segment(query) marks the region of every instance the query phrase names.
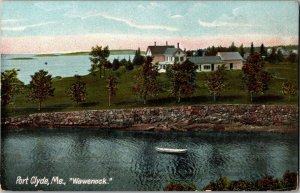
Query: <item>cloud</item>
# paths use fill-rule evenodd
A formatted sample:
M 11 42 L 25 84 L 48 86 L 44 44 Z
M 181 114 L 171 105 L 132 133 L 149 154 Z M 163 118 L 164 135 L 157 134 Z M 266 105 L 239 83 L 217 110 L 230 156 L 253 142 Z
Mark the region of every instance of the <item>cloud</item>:
M 225 27 L 232 28 L 247 27 L 251 27 L 258 26 L 246 22 L 247 20 L 241 12 L 242 7 L 237 7 L 233 9 L 229 15 L 227 14 L 223 14 L 212 22 L 204 21 L 200 19 L 199 18 L 198 22 L 202 27 L 211 28 L 219 27 L 220 28 L 227 28 Z
M 174 18 L 181 18 L 185 16 L 178 14 L 176 14 L 169 17 Z
M 3 19 L 2 18 L 1 23 L 15 23 L 20 21 L 24 21 L 26 19 Z
M 58 23 L 54 21 L 49 21 L 51 22 L 46 22 L 40 23 L 29 25 L 20 26 L 8 27 L 1 27 L 1 30 L 6 31 L 23 31 L 29 28 L 34 28 L 47 25 L 49 24 Z
M 100 13 L 96 13 L 94 14 L 90 14 L 85 16 L 77 15 L 67 15 L 65 16 L 79 18 L 83 19 L 87 19 L 93 17 L 101 17 L 106 19 L 115 21 L 120 22 L 126 24 L 131 27 L 139 29 L 156 30 L 161 30 L 174 31 L 178 31 L 178 29 L 174 27 L 168 26 L 158 25 L 140 24 L 137 23 L 131 20 L 123 18 L 112 16 Z
M 229 27 L 233 28 L 244 27 L 252 27 L 255 25 L 245 23 L 241 23 L 235 22 L 237 23 L 231 22 L 227 22 L 216 20 L 212 22 L 209 22 L 203 21 L 199 19 L 198 22 L 202 27 L 212 28 L 217 27 Z

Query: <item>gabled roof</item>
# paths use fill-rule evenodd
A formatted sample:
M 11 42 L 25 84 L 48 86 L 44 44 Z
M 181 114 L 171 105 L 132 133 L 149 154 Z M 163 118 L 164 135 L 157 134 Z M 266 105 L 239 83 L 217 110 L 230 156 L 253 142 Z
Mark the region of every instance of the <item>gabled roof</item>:
M 187 59 L 191 62 L 195 64 L 211 64 L 222 63 L 222 61 L 220 57 L 218 56 L 199 56 L 195 57 L 187 57 Z
M 216 54 L 222 58 L 220 59 L 225 61 L 228 60 L 243 60 L 242 56 L 238 53 L 240 52 L 219 52 Z
M 179 48 L 167 48 L 163 54 L 170 55 L 172 55 L 176 53 L 178 49 Z
M 166 49 L 171 48 L 176 48 L 173 46 L 148 46 L 148 49 L 146 50 L 150 49 L 152 55 L 160 54 L 164 54 L 166 50 Z

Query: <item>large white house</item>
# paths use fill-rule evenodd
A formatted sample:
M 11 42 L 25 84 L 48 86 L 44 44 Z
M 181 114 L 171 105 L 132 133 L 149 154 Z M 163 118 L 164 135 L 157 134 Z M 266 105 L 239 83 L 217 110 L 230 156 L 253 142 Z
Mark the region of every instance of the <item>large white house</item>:
M 241 55 L 237 52 L 218 52 L 216 56 L 197 56 L 187 57 L 187 54 L 183 50 L 179 48 L 179 42 L 176 49 L 174 45 L 168 45 L 168 41 L 165 46 L 157 46 L 155 41 L 154 46 L 148 46 L 146 53 L 146 56 L 150 56 L 153 57 L 153 63 L 158 64 L 158 68 L 160 73 L 165 73 L 168 65 L 172 65 L 176 62 L 183 62 L 187 59 L 198 66 L 196 72 L 205 72 L 214 71 L 220 66 L 224 64 L 227 70 L 231 70 L 242 69 L 243 64 L 244 60 Z
M 158 64 L 158 68 L 160 73 L 162 73 L 166 72 L 167 65 L 171 65 L 175 63 L 173 62 L 182 62 L 186 60 L 186 54 L 183 50 L 179 48 L 179 43 L 177 43 L 177 47 L 176 49 L 174 45 L 168 45 L 168 42 L 166 42 L 166 45 L 162 46 L 157 46 L 155 41 L 154 46 L 148 46 L 146 53 L 146 56 L 150 56 L 153 57 L 153 61 L 151 61 L 155 64 Z

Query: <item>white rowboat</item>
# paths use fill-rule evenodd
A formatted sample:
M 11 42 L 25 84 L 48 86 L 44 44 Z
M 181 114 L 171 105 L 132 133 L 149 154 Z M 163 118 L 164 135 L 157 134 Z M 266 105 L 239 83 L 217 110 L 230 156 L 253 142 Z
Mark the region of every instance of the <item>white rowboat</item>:
M 156 149 L 155 147 L 156 151 L 163 153 L 186 153 L 187 151 L 187 149 L 175 149 L 171 148 L 173 149 L 169 148 L 162 148 L 156 147 Z

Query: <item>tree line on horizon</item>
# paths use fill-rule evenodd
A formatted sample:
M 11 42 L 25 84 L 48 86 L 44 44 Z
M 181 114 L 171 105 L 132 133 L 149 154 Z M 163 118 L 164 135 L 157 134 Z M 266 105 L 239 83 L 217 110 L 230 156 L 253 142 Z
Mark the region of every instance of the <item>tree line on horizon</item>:
M 228 47 L 219 46 L 215 47 L 214 45 L 204 49 L 191 50 L 187 50 L 186 52 L 188 57 L 197 56 L 216 56 L 218 52 L 239 52 L 242 57 L 245 57 L 247 53 L 248 54 L 251 55 L 255 52 L 257 52 L 262 56 L 264 61 L 267 61 L 273 64 L 280 62 L 282 62 L 287 61 L 292 63 L 297 62 L 298 58 L 298 54 L 291 52 L 289 54 L 287 58 L 285 58 L 281 50 L 279 48 L 277 51 L 277 48 L 282 47 L 288 47 L 286 46 L 278 46 L 268 47 L 271 48 L 271 53 L 267 53 L 267 49 L 263 43 L 258 47 L 254 47 L 253 41 L 250 46 L 251 47 L 245 47 L 242 43 L 239 47 L 235 46 L 234 42 L 232 42 L 232 44 Z
M 112 63 L 108 60 L 110 53 L 108 46 L 104 47 L 98 45 L 91 48 L 90 56 L 91 66 L 90 72 L 94 75 L 98 72 L 101 79 L 106 77 L 106 88 L 108 95 L 108 105 L 111 106 L 111 99 L 117 95 L 118 79 L 115 72 L 123 65 L 127 71 L 133 70 L 134 66 L 139 66 L 137 74 L 134 78 L 134 84 L 131 89 L 133 93 L 143 99 L 143 103 L 147 105 L 147 100 L 151 97 L 155 97 L 160 93 L 166 91 L 176 98 L 177 102 L 180 103 L 182 98 L 192 96 L 196 88 L 196 72 L 197 66 L 188 60 L 181 63 L 175 62 L 174 65 L 168 65 L 166 74 L 169 84 L 169 88 L 162 88 L 162 84 L 159 80 L 158 66 L 152 63 L 152 57 L 146 57 L 141 55 L 140 49 L 136 50 L 133 60 L 123 60 L 114 59 Z M 253 95 L 258 94 L 263 94 L 268 90 L 270 81 L 272 77 L 269 73 L 263 70 L 263 59 L 261 54 L 254 51 L 253 48 L 247 61 L 243 66 L 242 70 L 243 74 L 243 83 L 249 95 L 250 101 L 253 102 Z M 40 110 L 42 102 L 49 98 L 54 96 L 54 89 L 52 83 L 52 77 L 47 71 L 41 70 L 30 76 L 31 80 L 28 86 L 29 92 L 27 96 L 31 101 L 38 103 L 38 110 Z M 23 83 L 17 79 L 17 69 L 7 70 L 1 73 L 1 82 L 2 86 L 1 93 L 1 104 L 4 108 L 12 101 L 15 94 L 22 92 L 23 88 L 25 87 Z M 205 85 L 209 92 L 215 102 L 224 90 L 226 86 L 226 71 L 224 65 L 209 74 Z M 71 84 L 66 93 L 71 99 L 78 104 L 85 101 L 87 97 L 86 84 L 79 75 L 75 75 L 75 82 Z M 282 93 L 289 96 L 289 100 L 292 95 L 296 94 L 295 86 L 289 81 L 282 84 Z M 230 49 L 234 49 L 234 44 L 232 44 Z

